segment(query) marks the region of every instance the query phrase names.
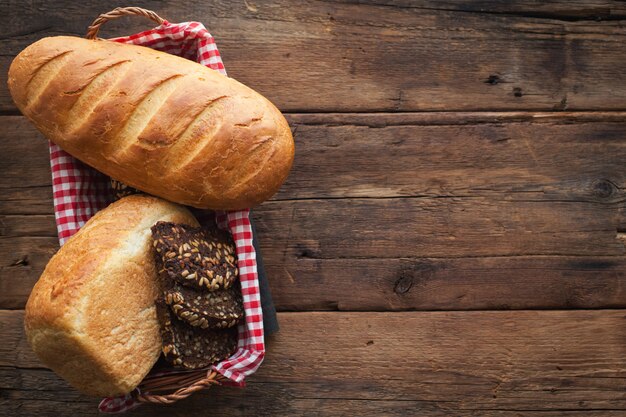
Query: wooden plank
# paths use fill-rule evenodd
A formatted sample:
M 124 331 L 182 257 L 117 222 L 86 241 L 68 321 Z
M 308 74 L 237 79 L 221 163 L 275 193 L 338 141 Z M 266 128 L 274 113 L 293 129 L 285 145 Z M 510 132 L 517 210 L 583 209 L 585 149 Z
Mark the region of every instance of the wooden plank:
M 199 395 L 172 408 L 145 407 L 135 411 L 137 415 L 193 414 L 209 408 L 215 415 L 346 415 L 405 415 L 419 409 L 421 415 L 618 415 L 626 410 L 626 337 L 623 310 L 602 311 L 482 312 L 360 313 L 280 313 L 281 331 L 268 342 L 268 355 L 258 373 L 250 378 L 246 389 L 221 388 Z M 0 347 L 0 383 L 6 395 L 8 409 L 45 416 L 71 409 L 73 415 L 92 413 L 97 401 L 78 394 L 51 373 L 42 369 L 24 342 L 21 311 L 1 311 L 0 333 L 5 342 Z
M 623 198 L 622 190 L 626 185 L 626 172 L 623 168 L 623 161 L 626 156 L 626 123 L 614 119 L 608 122 L 597 119 L 586 122 L 585 116 L 571 115 L 547 118 L 545 114 L 512 114 L 484 116 L 451 113 L 447 115 L 292 115 L 289 120 L 296 132 L 296 160 L 292 172 L 276 199 L 335 197 L 391 197 L 414 196 L 462 197 L 506 192 L 506 199 L 581 200 L 592 202 L 618 201 Z
M 295 258 L 328 259 L 347 258 L 394 258 L 520 256 L 544 255 L 561 256 L 622 256 L 626 254 L 622 230 L 626 221 L 623 210 L 624 203 L 605 205 L 580 202 L 520 201 L 494 201 L 485 197 L 444 199 L 431 198 L 308 200 L 267 202 L 256 209 L 253 214 L 265 251 Z M 54 224 L 49 216 L 29 225 L 30 216 L 5 216 L 3 222 L 14 225 L 4 228 L 10 232 L 45 226 L 44 237 L 54 236 Z
M 9 185 L 6 187 L 0 187 L 0 213 L 5 214 L 15 214 L 19 215 L 30 214 L 34 215 L 43 214 L 48 214 L 53 211 L 52 192 L 51 183 L 28 187 L 13 186 Z M 49 167 L 41 170 L 35 178 L 41 179 L 43 184 L 47 176 L 49 183 L 50 181 Z M 0 172 L 4 172 L 1 163 L 0 164 Z M 15 177 L 11 177 L 11 180 L 15 181 Z
M 622 231 L 626 222 L 623 202 L 609 205 L 599 205 L 582 202 L 520 201 L 499 201 L 492 198 L 479 197 L 475 198 L 429 198 L 308 200 L 265 203 L 253 212 L 266 252 L 275 252 L 300 258 L 378 258 L 401 257 L 525 256 L 532 255 L 594 256 L 622 256 L 626 254 Z
M 470 2 L 459 0 L 436 0 L 432 1 L 426 0 L 419 1 L 409 0 L 359 0 L 360 3 L 379 5 L 385 5 L 391 7 L 400 7 L 427 8 L 435 10 L 463 12 L 468 13 L 482 13 L 498 15 L 505 15 L 567 21 L 606 20 L 622 20 L 626 15 L 626 6 L 617 2 L 608 0 L 589 0 L 581 1 L 555 0 L 540 3 L 532 0 L 517 0 L 513 2 L 502 1 Z
M 43 271 L 49 259 L 58 249 L 58 239 L 54 237 L 13 237 L 9 238 L 0 238 L 0 254 L 4 257 L 0 267 L 0 291 L 3 308 L 23 308 L 32 288 Z
M 267 230 L 259 235 L 266 268 L 276 308 L 280 311 L 338 310 L 345 311 L 521 309 L 570 308 L 626 308 L 626 261 L 625 257 L 583 256 L 533 256 L 454 258 L 388 258 L 376 259 L 344 258 L 314 259 L 270 250 L 267 246 L 273 242 L 273 234 Z M 5 260 L 0 267 L 0 308 L 16 309 L 23 308 L 33 286 L 43 271 L 46 263 L 58 247 L 55 237 L 15 237 L 0 240 L 0 254 Z
M 288 389 L 281 389 L 277 386 L 272 386 L 271 391 L 252 384 L 244 391 L 237 393 L 231 389 L 227 396 L 224 388 L 211 388 L 213 392 L 196 394 L 199 398 L 192 398 L 181 404 L 170 406 L 144 406 L 133 414 L 139 416 L 164 417 L 192 415 L 206 413 L 206 410 L 225 410 L 227 416 L 260 416 L 264 417 L 283 416 L 349 416 L 356 412 L 365 417 L 418 415 L 426 417 L 449 417 L 451 412 L 444 404 L 416 401 L 321 399 L 311 398 L 292 398 Z M 14 410 L 16 401 L 21 405 L 16 416 L 57 416 L 59 411 L 76 417 L 93 416 L 96 412 L 97 400 L 67 401 L 62 403 L 54 398 L 47 399 L 37 398 L 33 393 L 27 401 L 22 392 L 6 391 L 7 400 L 0 400 L 0 407 L 4 403 L 3 409 Z M 550 417 L 623 417 L 624 412 L 620 410 L 567 410 L 549 411 L 505 409 L 491 410 L 482 409 L 477 412 L 472 410 L 454 410 L 454 415 L 459 417 L 492 416 L 519 417 L 533 416 Z M 31 378 L 40 378 L 39 374 L 32 371 L 22 371 L 19 375 L 34 374 Z M 284 395 L 276 397 L 268 397 L 268 395 Z M 15 377 L 9 374 L 8 378 Z M 263 403 L 262 407 L 256 404 Z
M 3 180 L 0 186 L 3 190 L 19 188 L 26 189 L 49 188 L 51 184 L 49 154 L 46 140 L 27 119 L 21 116 L 6 116 L 1 118 L 2 134 L 2 158 L 0 158 L 0 170 Z M 6 199 L 3 192 L 3 207 L 9 204 L 15 204 L 13 195 Z
M 347 114 L 289 114 L 289 120 L 296 134 L 296 159 L 291 173 L 275 200 L 321 198 L 372 197 L 442 197 L 495 196 L 509 200 L 551 200 L 608 204 L 623 201 L 626 184 L 626 171 L 622 168 L 626 155 L 626 113 L 475 113 Z M 13 157 L 0 159 L 0 188 L 4 190 L 0 198 L 0 214 L 48 214 L 51 200 L 49 167 L 46 142 L 27 120 L 19 116 L 3 116 L 0 121 L 7 128 L 0 131 L 4 151 Z M 20 195 L 19 188 L 25 189 L 24 196 Z
M 171 21 L 199 20 L 205 23 L 215 35 L 230 75 L 258 90 L 286 111 L 370 111 L 551 109 L 626 109 L 626 76 L 622 70 L 626 52 L 621 46 L 626 30 L 619 20 L 626 14 L 618 1 L 603 1 L 584 4 L 559 2 L 554 5 L 541 5 L 528 1 L 512 6 L 503 1 L 484 1 L 473 5 L 466 2 L 380 2 L 296 2 L 284 0 L 269 4 L 257 2 L 221 2 L 208 5 L 203 0 L 170 2 L 157 5 L 156 10 Z M 0 3 L 0 36 L 3 40 L 0 50 L 0 111 L 16 111 L 6 90 L 6 73 L 12 57 L 29 44 L 45 36 L 67 34 L 82 36 L 86 28 L 97 15 L 118 6 L 115 1 L 87 0 L 79 2 L 12 1 Z M 137 19 L 124 19 L 107 25 L 102 36 L 115 36 L 133 33 L 146 28 L 147 24 Z M 155 9 L 155 4 L 146 0 L 137 0 L 136 5 Z
M 290 121 L 296 130 L 297 152 L 293 173 L 275 201 L 266 203 L 254 212 L 277 307 L 282 310 L 351 310 L 623 307 L 626 302 L 624 291 L 624 190 L 626 183 L 623 162 L 626 156 L 624 113 L 592 113 L 479 113 L 368 115 L 290 115 Z M 0 268 L 0 308 L 22 308 L 30 290 L 56 247 L 46 143 L 21 116 L 3 117 L 7 129 L 0 132 L 0 139 L 11 157 L 0 160 L 0 225 L 0 254 L 4 260 Z M 353 294 L 354 285 L 365 288 L 358 297 Z
M 439 259 L 426 258 L 408 259 L 281 259 L 268 255 L 266 259 L 266 270 L 270 280 L 273 298 L 279 310 L 299 311 L 322 310 L 357 311 L 422 310 L 468 310 L 586 308 L 626 308 L 626 260 L 621 257 L 507 257 Z

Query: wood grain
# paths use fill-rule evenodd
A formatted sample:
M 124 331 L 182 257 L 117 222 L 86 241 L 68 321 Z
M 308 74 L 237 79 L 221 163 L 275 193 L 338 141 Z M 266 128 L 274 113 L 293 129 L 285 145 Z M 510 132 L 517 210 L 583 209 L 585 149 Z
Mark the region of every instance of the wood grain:
M 362 3 L 403 8 L 427 8 L 431 10 L 450 11 L 469 13 L 478 13 L 498 15 L 505 15 L 543 19 L 568 21 L 607 20 L 620 20 L 626 17 L 626 6 L 619 2 L 608 0 L 591 0 L 579 1 L 557 0 L 539 3 L 533 0 L 497 1 L 468 2 L 461 0 L 422 0 L 418 1 L 410 0 L 356 0 L 351 3 Z
M 216 38 L 230 75 L 263 93 L 287 113 L 297 141 L 296 164 L 287 182 L 273 200 L 253 211 L 282 331 L 269 340 L 266 361 L 244 390 L 219 387 L 171 407 L 142 406 L 134 415 L 329 416 L 623 416 L 626 412 L 626 145 L 625 3 L 610 0 L 566 1 L 356 0 L 294 2 L 175 0 L 164 2 L 137 0 L 132 4 L 153 9 L 172 21 L 198 20 L 206 24 Z M 23 308 L 29 292 L 58 245 L 55 232 L 48 155 L 45 141 L 17 111 L 6 90 L 6 72 L 13 57 L 29 44 L 47 35 L 81 35 L 97 15 L 121 5 L 118 1 L 9 1 L 0 2 L 0 115 L 0 137 L 0 361 L 0 415 L 94 416 L 98 400 L 81 395 L 36 360 L 23 335 Z M 143 20 L 127 18 L 106 24 L 101 36 L 127 35 L 150 27 Z
M 605 206 L 580 202 L 520 201 L 505 201 L 482 197 L 457 199 L 437 198 L 383 199 L 311 200 L 267 203 L 255 210 L 255 217 L 265 251 L 306 258 L 369 258 L 558 255 L 567 256 L 622 256 L 626 254 L 621 231 L 625 221 L 622 203 Z
M 624 265 L 626 223 L 624 213 L 626 179 L 622 161 L 626 158 L 624 113 L 477 113 L 349 114 L 290 114 L 297 141 L 296 161 L 290 179 L 276 198 L 253 211 L 278 310 L 346 310 L 584 308 L 623 307 L 626 303 Z M 11 158 L 0 159 L 0 190 L 0 256 L 0 308 L 22 308 L 31 289 L 57 245 L 51 199 L 46 143 L 22 116 L 3 116 L 7 128 L 0 132 L 0 139 Z
M 135 415 L 193 414 L 208 408 L 216 415 L 404 415 L 419 410 L 419 415 L 594 415 L 616 415 L 626 409 L 626 329 L 623 311 L 602 311 L 504 312 L 336 313 L 280 313 L 281 331 L 270 341 L 266 361 L 244 390 L 221 388 L 197 396 L 172 408 L 143 407 Z M 75 392 L 48 370 L 41 369 L 24 340 L 21 323 L 23 312 L 2 310 L 0 335 L 4 341 L 0 348 L 0 382 L 8 410 L 45 416 L 56 414 L 61 403 L 75 416 L 91 414 L 97 402 Z
M 535 256 L 440 258 L 384 258 L 380 259 L 330 258 L 317 259 L 287 255 L 267 249 L 267 245 L 272 242 L 272 232 L 260 233 L 265 264 L 276 308 L 281 311 L 339 310 L 356 311 L 518 309 L 572 308 L 626 308 L 626 260 L 622 257 L 590 256 Z M 48 260 L 59 247 L 55 236 L 25 237 L 0 238 L 0 254 L 5 260 L 0 267 L 0 307 L 11 309 L 23 308 L 33 286 L 41 274 Z M 49 216 L 50 234 L 54 233 L 52 216 Z
M 457 1 L 444 2 L 334 1 L 295 2 L 284 0 L 269 3 L 256 1 L 230 2 L 191 0 L 155 4 L 146 0 L 137 0 L 134 5 L 152 8 L 173 22 L 192 20 L 203 21 L 216 37 L 230 75 L 261 92 L 286 111 L 381 111 L 449 110 L 503 110 L 626 109 L 626 75 L 622 70 L 626 52 L 622 45 L 626 30 L 620 21 L 626 14 L 622 3 L 615 1 L 599 1 L 582 4 L 559 2 L 539 6 L 534 2 L 481 1 L 475 4 Z M 71 34 L 82 37 L 87 27 L 97 15 L 120 5 L 117 1 L 48 2 L 41 0 L 26 2 L 13 0 L 0 3 L 0 38 L 0 111 L 16 111 L 5 87 L 6 73 L 12 57 L 29 44 L 45 36 Z M 104 37 L 131 34 L 146 28 L 150 23 L 130 18 L 107 24 L 103 30 Z
M 623 258 L 607 257 L 552 257 L 548 256 L 526 257 L 374 259 L 288 259 L 283 263 L 268 255 L 266 262 L 274 300 L 279 310 L 301 311 L 322 310 L 357 311 L 430 310 L 477 310 L 583 308 L 626 308 L 626 263 Z
M 585 112 L 581 113 L 434 113 L 368 114 L 295 114 L 287 115 L 296 137 L 296 158 L 291 174 L 274 200 L 289 200 L 361 197 L 438 197 L 442 198 L 486 196 L 514 201 L 543 200 L 611 204 L 623 201 L 626 176 L 622 163 L 626 155 L 626 112 Z M 0 187 L 3 191 L 0 201 L 0 214 L 47 214 L 51 197 L 48 154 L 45 140 L 25 118 L 18 116 L 2 116 L 0 122 L 3 126 L 0 137 L 7 154 L 13 157 L 0 159 Z
M 493 201 L 484 197 L 458 199 L 439 199 L 435 198 L 310 200 L 268 202 L 256 209 L 253 214 L 261 238 L 263 250 L 287 257 L 317 259 L 362 258 L 467 257 L 551 255 L 557 256 L 622 256 L 626 254 L 622 229 L 624 222 L 623 203 L 606 206 L 582 203 L 539 201 Z M 11 215 L 2 218 L 7 238 L 31 230 L 37 237 L 52 237 L 55 233 L 53 217 Z

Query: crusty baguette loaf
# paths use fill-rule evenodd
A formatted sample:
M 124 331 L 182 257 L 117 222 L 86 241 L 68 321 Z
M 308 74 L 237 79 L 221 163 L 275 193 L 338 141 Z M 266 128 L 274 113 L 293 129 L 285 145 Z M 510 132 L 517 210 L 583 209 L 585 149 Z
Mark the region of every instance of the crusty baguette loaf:
M 123 183 L 168 200 L 196 207 L 231 210 L 251 207 L 271 197 L 285 180 L 293 160 L 294 146 L 290 129 L 282 114 L 264 97 L 240 83 L 192 61 L 144 47 L 99 40 L 88 40 L 74 37 L 60 36 L 45 38 L 29 46 L 16 57 L 9 70 L 8 83 L 11 94 L 17 106 L 45 136 L 79 159 Z
M 159 357 L 161 345 L 160 333 L 154 301 L 160 288 L 151 246 L 151 226 L 160 220 L 194 225 L 198 222 L 185 208 L 154 197 L 134 195 L 122 199 L 96 214 L 52 257 L 32 292 L 26 305 L 25 326 L 27 338 L 39 359 L 79 390 L 88 394 L 106 396 L 130 392 L 145 376 Z

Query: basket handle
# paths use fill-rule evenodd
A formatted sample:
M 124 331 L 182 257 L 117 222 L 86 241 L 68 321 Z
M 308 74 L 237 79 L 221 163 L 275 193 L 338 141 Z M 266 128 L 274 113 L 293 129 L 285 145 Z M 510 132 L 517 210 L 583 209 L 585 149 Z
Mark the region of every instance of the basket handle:
M 167 21 L 162 18 L 156 13 L 152 11 L 138 7 L 119 7 L 111 11 L 100 15 L 99 15 L 88 28 L 86 35 L 86 39 L 96 39 L 100 26 L 110 20 L 114 20 L 123 16 L 141 16 L 149 19 L 160 25 Z

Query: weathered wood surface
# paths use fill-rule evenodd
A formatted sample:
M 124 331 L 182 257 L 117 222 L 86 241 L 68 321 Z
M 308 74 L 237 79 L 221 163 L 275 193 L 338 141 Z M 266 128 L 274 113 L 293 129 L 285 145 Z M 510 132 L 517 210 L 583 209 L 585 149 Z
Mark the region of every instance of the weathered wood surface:
M 619 415 L 626 410 L 626 323 L 623 311 L 507 312 L 329 313 L 280 313 L 281 331 L 269 343 L 270 349 L 264 364 L 245 390 L 230 388 L 213 389 L 174 407 L 142 407 L 132 415 L 194 415 L 208 409 L 214 415 L 427 415 L 431 416 L 558 415 Z M 69 416 L 93 415 L 96 400 L 78 394 L 51 372 L 44 369 L 28 348 L 23 336 L 21 311 L 0 311 L 0 354 L 0 385 L 8 414 L 51 416 L 62 410 Z
M 297 151 L 294 169 L 274 200 L 342 198 L 353 197 L 462 197 L 508 193 L 507 199 L 520 201 L 532 199 L 584 201 L 591 203 L 619 202 L 624 196 L 623 189 L 626 185 L 626 173 L 623 168 L 626 127 L 626 112 L 498 113 L 408 113 L 386 114 L 288 114 L 288 119 L 295 133 Z M 3 116 L 0 120 L 2 149 L 0 186 L 3 190 L 0 206 L 1 213 L 49 214 L 49 205 L 41 202 L 51 199 L 49 164 L 45 140 L 27 120 L 20 116 Z
M 617 1 L 572 2 L 559 1 L 541 5 L 536 2 L 481 1 L 476 3 L 457 1 L 436 2 L 428 1 L 331 1 L 294 2 L 285 0 L 270 2 L 251 0 L 230 2 L 197 0 L 158 2 L 139 0 L 132 5 L 152 8 L 174 22 L 192 20 L 203 21 L 215 35 L 230 74 L 269 97 L 284 111 L 377 111 L 526 109 L 531 110 L 596 109 L 626 109 L 626 74 L 623 70 L 626 54 L 623 47 L 626 30 L 622 22 L 626 15 L 624 4 Z M 78 2 L 8 0 L 0 4 L 0 111 L 16 111 L 5 88 L 6 72 L 13 56 L 29 44 L 45 36 L 70 34 L 80 36 L 97 15 L 120 5 L 118 1 L 87 0 Z M 130 18 L 106 25 L 102 36 L 119 36 L 145 29 L 151 23 Z
M 626 305 L 624 189 L 626 182 L 624 167 L 626 130 L 623 113 L 543 114 L 481 114 L 311 115 L 296 114 L 289 117 L 296 133 L 297 154 L 293 172 L 277 198 L 254 211 L 275 301 L 279 310 L 361 310 L 622 307 Z M 6 128 L 0 132 L 0 140 L 10 158 L 0 159 L 2 199 L 0 209 L 0 308 L 22 308 L 31 288 L 57 247 L 45 141 L 22 116 L 3 116 Z
M 295 133 L 298 153 L 290 178 L 274 199 L 253 211 L 282 330 L 269 341 L 267 360 L 245 389 L 218 388 L 172 407 L 143 407 L 133 415 L 167 416 L 203 414 L 246 416 L 338 415 L 511 416 L 623 416 L 626 412 L 626 98 L 625 3 L 618 1 L 591 0 L 586 2 L 377 0 L 353 1 L 135 1 L 133 5 L 152 8 L 172 21 L 200 20 L 214 33 L 230 74 L 264 94 L 285 111 Z M 45 141 L 15 109 L 6 90 L 6 70 L 17 52 L 43 36 L 71 34 L 80 37 L 96 15 L 123 4 L 116 1 L 8 1 L 0 2 L 0 136 L 0 378 L 0 415 L 94 415 L 97 401 L 79 394 L 38 362 L 27 345 L 22 328 L 23 307 L 33 284 L 58 246 L 53 219 L 48 155 Z M 151 25 L 140 19 L 128 18 L 106 24 L 101 35 L 107 37 L 134 33 Z
M 377 259 L 343 258 L 313 259 L 291 254 L 285 256 L 267 249 L 265 242 L 272 242 L 272 232 L 267 230 L 259 235 L 275 304 L 279 311 L 336 310 L 466 310 L 489 309 L 600 308 L 626 308 L 626 262 L 623 257 L 591 256 L 518 256 L 492 257 L 435 258 L 420 257 L 414 258 L 393 257 Z M 55 237 L 14 237 L 0 239 L 0 254 L 4 260 L 0 269 L 0 307 L 10 309 L 23 308 L 31 289 L 58 245 Z M 47 222 L 53 223 L 51 215 Z

